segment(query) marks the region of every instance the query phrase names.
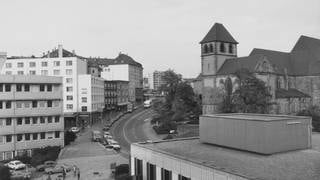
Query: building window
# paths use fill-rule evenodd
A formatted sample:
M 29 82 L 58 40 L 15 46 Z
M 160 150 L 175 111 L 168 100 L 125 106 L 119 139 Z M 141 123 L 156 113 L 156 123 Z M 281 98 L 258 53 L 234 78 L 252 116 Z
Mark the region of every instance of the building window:
M 0 84 L 0 92 L 3 92 L 3 84 Z
M 60 119 L 60 117 L 59 116 L 55 116 L 54 120 L 55 118 L 55 123 L 59 123 Z
M 11 90 L 11 85 L 9 84 L 5 84 L 5 92 L 10 92 Z
M 42 63 L 41 61 L 41 66 L 43 67 L 47 67 L 48 66 L 48 62 L 43 61 Z
M 82 101 L 83 103 L 87 103 L 87 97 L 82 97 Z
M 30 117 L 25 117 L 25 124 L 30 124 Z
M 72 69 L 66 69 L 66 75 L 72 75 Z
M 55 131 L 55 138 L 60 138 L 60 131 Z
M 47 119 L 48 123 L 52 123 L 52 116 L 48 116 L 48 121 Z
M 172 180 L 172 172 L 163 168 L 161 168 L 161 180 Z
M 49 84 L 47 86 L 47 91 L 50 92 L 52 91 L 52 86 L 53 85 Z
M 73 96 L 67 96 L 67 100 L 73 100 Z
M 25 140 L 28 141 L 30 140 L 30 133 L 26 133 L 25 136 Z
M 224 53 L 225 51 L 225 47 L 224 43 L 221 42 L 220 45 L 220 52 Z
M 81 107 L 82 111 L 83 112 L 87 112 L 87 106 L 83 106 Z
M 29 67 L 35 67 L 36 65 L 36 63 L 34 62 L 29 62 Z
M 66 87 L 66 91 L 68 92 L 72 92 L 73 91 L 73 87 Z
M 43 124 L 45 123 L 45 118 L 41 116 L 40 119 L 40 123 Z
M 28 72 L 30 73 L 28 74 L 32 75 L 36 75 L 36 71 L 33 70 Z
M 68 61 L 66 61 L 66 66 L 72 66 L 72 61 L 70 60 Z
M 6 63 L 6 68 L 11 68 L 12 66 L 12 64 L 10 63 Z
M 6 109 L 11 109 L 11 101 L 7 101 L 6 104 Z
M 54 61 L 54 66 L 60 66 L 60 61 Z
M 204 51 L 202 52 L 207 53 L 208 53 L 208 45 L 206 43 L 204 46 Z
M 8 143 L 12 141 L 12 135 L 6 135 L 6 142 Z
M 18 108 L 22 108 L 22 102 L 20 102 L 16 101 L 16 107 Z
M 17 65 L 18 68 L 22 68 L 24 65 L 24 63 L 22 62 L 18 62 Z
M 24 90 L 25 92 L 29 92 L 30 90 L 30 85 L 29 84 L 25 84 L 24 86 Z
M 17 140 L 18 142 L 22 141 L 23 137 L 23 134 L 17 134 Z
M 213 47 L 212 43 L 211 45 L 210 43 L 209 48 L 211 53 L 214 52 Z
M 233 45 L 231 44 L 229 44 L 229 53 L 232 54 L 233 52 Z
M 52 100 L 48 100 L 50 101 L 47 101 L 47 107 L 52 107 Z
M 281 88 L 281 78 L 277 77 L 276 84 L 277 82 L 276 86 L 278 90 L 279 89 Z
M 41 132 L 40 135 L 40 139 L 45 139 L 45 132 Z
M 32 122 L 33 124 L 37 124 L 38 122 L 37 123 L 38 119 L 37 117 L 32 117 Z
M 179 180 L 191 180 L 191 178 L 188 178 L 179 174 L 178 179 Z
M 0 101 L 0 109 L 3 109 L 3 103 L 4 102 Z
M 24 75 L 24 72 L 23 71 L 19 71 L 18 70 L 17 75 Z
M 33 140 L 38 140 L 38 133 L 33 133 L 32 136 L 33 136 Z
M 30 102 L 24 102 L 24 106 L 25 108 L 29 108 L 30 106 Z
M 148 163 L 147 164 L 147 180 L 156 180 L 156 166 L 152 164 Z
M 66 78 L 66 83 L 72 83 L 73 81 L 73 79 L 71 78 Z
M 22 84 L 17 84 L 16 86 L 16 90 L 17 92 L 21 92 L 22 90 Z
M 67 108 L 68 110 L 72 110 L 73 109 L 73 105 L 71 104 L 67 104 Z
M 134 164 L 135 170 L 135 175 L 138 177 L 135 179 L 139 180 L 142 180 L 143 179 L 142 174 L 143 176 L 143 169 L 142 160 L 135 158 L 134 160 L 135 166 Z
M 45 90 L 45 86 L 46 85 L 42 84 L 40 86 L 40 92 L 46 91 Z
M 32 108 L 37 108 L 37 101 L 32 101 Z
M 22 118 L 20 117 L 18 118 L 17 119 L 17 125 L 22 125 Z
M 60 70 L 54 70 L 53 73 L 55 75 L 60 75 Z
M 48 70 L 41 70 L 41 75 L 46 76 L 48 75 Z

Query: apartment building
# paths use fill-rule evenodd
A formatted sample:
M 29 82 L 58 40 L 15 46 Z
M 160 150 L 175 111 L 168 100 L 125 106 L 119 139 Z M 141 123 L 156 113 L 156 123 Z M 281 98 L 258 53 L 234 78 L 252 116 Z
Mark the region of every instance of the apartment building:
M 117 110 L 124 110 L 126 109 L 128 104 L 129 104 L 129 82 L 127 81 L 105 81 L 105 109 L 108 110 L 116 109 Z
M 129 83 L 129 101 L 133 103 L 138 103 L 143 101 L 143 69 L 142 65 L 129 56 L 125 54 L 120 54 L 115 59 L 111 59 L 101 58 L 93 59 L 100 65 L 98 66 L 102 68 L 101 77 L 109 81 L 117 80 L 124 81 L 128 81 Z
M 165 72 L 166 71 L 154 71 L 153 76 L 153 86 L 155 90 L 159 90 L 160 87 L 166 83 L 163 77 Z
M 64 122 L 63 115 L 62 78 L 60 77 L 39 76 L 33 75 L 0 75 L 0 161 L 10 159 L 16 156 L 24 155 L 22 154 L 26 153 L 31 156 L 33 148 L 39 148 L 47 146 L 64 146 Z
M 40 58 L 28 57 L 7 57 L 0 58 L 0 74 L 11 75 L 32 75 L 51 76 L 62 77 L 63 79 L 62 85 L 63 93 L 63 111 L 65 118 L 66 122 L 66 126 L 75 125 L 78 107 L 78 75 L 87 73 L 87 62 L 83 59 L 79 58 L 73 51 L 72 53 L 64 49 L 59 45 L 58 49 L 55 49 L 49 52 Z
M 94 76 L 90 74 L 85 74 L 87 75 L 79 75 L 78 79 L 79 79 L 78 89 L 79 101 L 78 110 L 79 114 L 78 125 L 83 126 L 90 124 L 92 124 L 99 120 L 101 117 L 102 119 L 102 113 L 105 106 L 105 88 L 104 79 Z

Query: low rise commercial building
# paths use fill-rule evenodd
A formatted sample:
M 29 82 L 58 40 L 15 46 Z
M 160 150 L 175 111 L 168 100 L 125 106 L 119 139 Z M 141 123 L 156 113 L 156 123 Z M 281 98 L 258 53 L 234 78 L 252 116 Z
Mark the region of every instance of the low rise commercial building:
M 78 79 L 79 79 L 78 89 L 79 101 L 78 109 L 79 115 L 77 124 L 81 126 L 85 126 L 89 124 L 92 124 L 96 122 L 100 119 L 102 118 L 102 113 L 105 106 L 104 98 L 105 100 L 104 91 L 104 79 L 94 76 L 90 74 L 85 74 L 87 75 L 79 75 Z
M 105 109 L 107 110 L 111 110 L 115 109 L 120 111 L 122 110 L 126 110 L 129 103 L 129 82 L 127 81 L 105 81 Z
M 131 145 L 131 175 L 135 176 L 139 180 L 159 179 L 164 180 L 207 180 L 211 179 L 218 180 L 254 180 L 258 179 L 271 180 L 277 179 L 282 180 L 301 179 L 316 180 L 320 179 L 320 173 L 317 168 L 320 162 L 319 139 L 311 142 L 312 135 L 311 130 L 311 119 L 308 117 L 301 117 L 278 115 L 228 114 L 222 114 L 220 115 L 204 116 L 200 117 L 200 137 L 168 140 L 164 141 L 135 143 Z
M 0 75 L 0 161 L 10 159 L 16 156 L 24 155 L 22 154 L 26 153 L 31 156 L 33 149 L 48 146 L 64 146 L 64 128 L 62 87 L 62 78 L 60 77 L 39 76 L 31 75 Z

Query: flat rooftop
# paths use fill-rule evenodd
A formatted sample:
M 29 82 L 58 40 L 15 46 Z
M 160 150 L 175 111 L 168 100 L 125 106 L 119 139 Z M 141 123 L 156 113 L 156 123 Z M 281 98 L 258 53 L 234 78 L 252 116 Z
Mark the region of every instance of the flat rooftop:
M 262 114 L 246 113 L 227 113 L 229 114 L 224 114 L 206 115 L 202 115 L 202 117 L 221 117 L 231 119 L 243 120 L 262 121 L 273 121 L 286 120 L 305 119 L 310 119 L 310 117 L 300 116 L 281 115 Z
M 214 145 L 201 143 L 198 137 L 190 138 L 178 139 L 146 143 L 138 143 L 134 145 L 172 156 L 216 169 L 245 177 L 249 179 L 274 180 L 320 180 L 320 134 L 313 134 L 312 136 L 313 148 L 311 149 L 292 151 L 284 153 L 280 153 L 271 155 L 262 155 L 244 151 L 232 149 Z

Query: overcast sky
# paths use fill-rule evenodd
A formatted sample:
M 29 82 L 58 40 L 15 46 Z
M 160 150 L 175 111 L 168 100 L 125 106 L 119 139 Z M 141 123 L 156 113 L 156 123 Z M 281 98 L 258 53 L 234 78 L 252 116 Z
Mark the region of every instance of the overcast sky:
M 238 48 L 238 56 L 246 56 L 254 47 L 285 51 L 290 51 L 296 41 L 302 34 L 320 39 L 320 0 L 240 0 L 229 1 L 203 0 L 55 0 L 51 1 L 41 0 L 0 0 L 0 21 L 1 25 L 0 36 L 0 51 L 8 52 L 8 56 L 17 55 L 40 55 L 44 52 L 53 48 L 62 43 L 64 48 L 70 50 L 75 50 L 77 54 L 84 56 L 96 56 L 112 58 L 116 57 L 120 51 L 129 55 L 144 66 L 144 74 L 159 70 L 164 70 L 171 68 L 185 77 L 195 77 L 201 70 L 200 48 L 199 43 L 216 21 L 222 23 L 239 43 Z

